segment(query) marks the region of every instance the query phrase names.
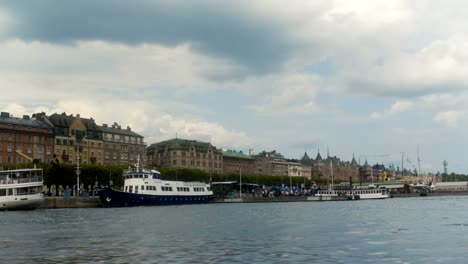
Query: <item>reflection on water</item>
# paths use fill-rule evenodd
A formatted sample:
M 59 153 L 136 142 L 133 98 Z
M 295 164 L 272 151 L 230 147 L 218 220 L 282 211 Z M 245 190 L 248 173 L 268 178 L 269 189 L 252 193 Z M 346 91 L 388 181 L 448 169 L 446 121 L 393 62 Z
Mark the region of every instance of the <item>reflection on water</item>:
M 28 212 L 0 212 L 0 221 L 3 225 L 0 234 L 0 258 L 3 263 L 209 263 L 427 263 L 445 262 L 450 263 L 465 263 L 468 256 L 468 239 L 465 234 L 468 224 L 468 197 L 421 197 L 372 201 L 320 202 L 238 204 L 219 204 L 155 207 L 36 210 Z

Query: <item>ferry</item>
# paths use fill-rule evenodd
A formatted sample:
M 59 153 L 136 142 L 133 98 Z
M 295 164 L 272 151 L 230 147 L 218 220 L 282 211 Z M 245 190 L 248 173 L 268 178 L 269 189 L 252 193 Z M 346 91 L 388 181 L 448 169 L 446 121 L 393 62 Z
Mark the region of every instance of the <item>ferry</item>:
M 0 170 L 0 210 L 32 210 L 38 208 L 42 203 L 44 199 L 43 192 L 43 170 L 35 168 L 33 169 Z
M 194 204 L 208 203 L 213 197 L 213 193 L 209 184 L 198 182 L 168 181 L 161 179 L 161 174 L 159 171 L 140 168 L 138 161 L 135 167 L 124 171 L 122 175 L 124 179 L 124 186 L 122 191 L 116 190 L 111 187 L 101 188 L 97 190 L 102 207 L 119 207 L 142 206 L 171 205 Z
M 318 190 L 315 194 L 315 196 L 322 197 L 344 197 L 349 200 L 373 199 L 384 199 L 390 197 L 389 191 L 385 188 L 372 188 L 368 189 L 356 189 L 334 190 Z

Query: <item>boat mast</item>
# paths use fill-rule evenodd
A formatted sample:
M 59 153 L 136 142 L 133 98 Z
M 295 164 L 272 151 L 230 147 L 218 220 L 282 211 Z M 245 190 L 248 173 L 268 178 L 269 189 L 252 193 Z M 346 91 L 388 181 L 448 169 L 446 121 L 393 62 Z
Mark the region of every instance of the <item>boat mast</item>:
M 401 173 L 403 179 L 404 176 L 404 166 L 403 168 L 404 164 L 404 152 L 400 152 L 402 153 L 402 166 L 401 171 L 402 169 Z
M 418 165 L 418 176 L 422 175 L 421 174 L 420 163 L 421 159 L 420 161 L 419 151 L 419 147 L 417 144 L 417 151 Z
M 329 185 L 329 189 L 330 191 L 333 190 L 333 168 L 332 161 L 330 158 L 330 170 L 331 176 L 330 174 L 331 180 L 331 184 Z

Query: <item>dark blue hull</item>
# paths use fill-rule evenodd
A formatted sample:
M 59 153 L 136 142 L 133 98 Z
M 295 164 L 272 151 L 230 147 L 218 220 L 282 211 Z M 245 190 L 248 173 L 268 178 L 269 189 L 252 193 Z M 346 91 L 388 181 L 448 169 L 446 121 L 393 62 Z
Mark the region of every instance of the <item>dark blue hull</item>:
M 155 195 L 139 194 L 123 192 L 114 190 L 111 188 L 104 188 L 98 190 L 98 194 L 101 203 L 103 207 L 120 207 L 143 206 L 173 205 L 195 204 L 199 204 L 208 203 L 212 199 L 212 195 L 184 196 L 167 195 L 169 196 Z

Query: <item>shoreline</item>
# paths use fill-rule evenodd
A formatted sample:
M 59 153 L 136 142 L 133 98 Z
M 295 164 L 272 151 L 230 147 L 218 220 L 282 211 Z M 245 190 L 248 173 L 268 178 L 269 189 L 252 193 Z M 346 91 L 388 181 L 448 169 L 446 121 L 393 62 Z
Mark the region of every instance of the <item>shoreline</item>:
M 97 196 L 90 197 L 70 197 L 66 198 L 62 197 L 44 197 L 44 201 L 38 209 L 51 209 L 74 208 L 100 208 L 101 204 Z M 308 196 L 285 196 L 281 197 L 243 197 L 242 199 L 238 198 L 217 198 L 210 202 L 214 204 L 227 203 L 265 203 L 288 202 L 323 202 L 326 200 L 308 200 Z M 463 196 L 468 195 L 468 192 L 432 192 L 434 193 L 429 193 L 425 196 L 422 196 L 418 193 L 407 193 L 395 194 L 389 199 L 396 198 L 423 197 L 457 196 Z M 344 199 L 333 199 L 327 201 L 344 201 Z

